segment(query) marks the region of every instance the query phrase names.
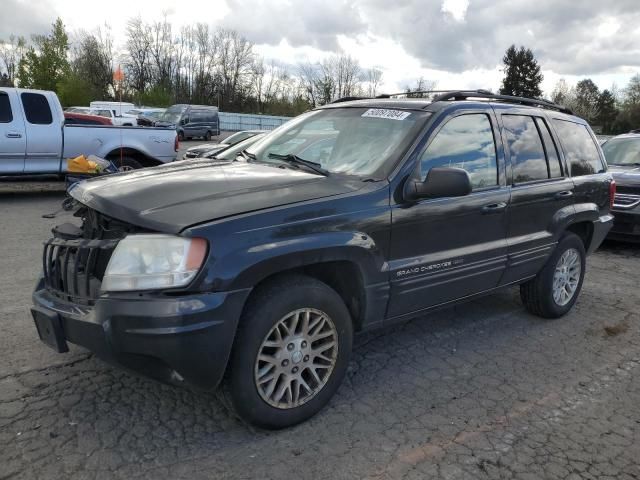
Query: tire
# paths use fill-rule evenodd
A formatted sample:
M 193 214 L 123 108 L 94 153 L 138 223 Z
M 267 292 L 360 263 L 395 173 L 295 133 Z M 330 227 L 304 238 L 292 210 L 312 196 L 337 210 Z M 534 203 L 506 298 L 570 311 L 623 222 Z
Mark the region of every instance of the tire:
M 123 172 L 135 170 L 143 168 L 143 165 L 139 162 L 131 157 L 125 156 L 121 157 L 119 156 L 115 156 L 108 159 L 117 167 L 119 172 Z
M 250 300 L 241 319 L 227 371 L 225 386 L 234 408 L 242 419 L 256 426 L 268 429 L 278 429 L 288 427 L 309 419 L 326 405 L 340 385 L 347 371 L 352 347 L 353 329 L 350 315 L 340 296 L 327 285 L 315 279 L 300 275 L 292 275 L 272 282 L 256 291 Z M 287 384 L 289 393 L 278 394 Z M 274 359 L 267 362 L 257 359 L 261 352 L 261 358 Z M 284 327 L 292 329 L 293 334 L 287 334 Z M 308 335 L 304 335 L 305 325 L 309 326 Z M 319 368 L 315 369 L 316 377 L 311 374 L 314 365 Z M 318 352 L 325 358 L 318 358 Z
M 212 137 L 212 135 L 210 131 L 207 131 L 204 137 L 204 138 L 206 141 L 210 141 Z
M 180 131 L 178 133 L 178 140 L 181 142 L 185 140 L 184 132 Z
M 520 296 L 527 310 L 533 314 L 543 318 L 558 318 L 570 311 L 579 296 L 584 279 L 586 263 L 586 255 L 583 242 L 578 236 L 572 233 L 566 233 L 559 242 L 555 250 L 541 271 L 533 278 L 520 286 Z M 563 259 L 568 261 L 573 258 L 573 254 L 578 254 L 574 264 L 580 268 L 579 273 L 574 269 L 569 269 L 566 274 L 561 271 L 558 272 L 559 284 L 568 284 L 562 278 L 570 278 L 570 284 L 576 284 L 573 288 L 566 287 L 563 294 L 563 289 L 559 288 L 554 292 L 554 280 L 557 269 L 567 265 L 562 263 Z M 570 289 L 572 294 L 567 293 Z

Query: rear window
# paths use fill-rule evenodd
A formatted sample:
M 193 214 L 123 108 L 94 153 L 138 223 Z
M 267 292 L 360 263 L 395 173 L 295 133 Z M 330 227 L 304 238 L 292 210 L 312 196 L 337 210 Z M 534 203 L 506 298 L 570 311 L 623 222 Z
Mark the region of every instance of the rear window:
M 13 119 L 11 107 L 8 94 L 4 93 L 5 92 L 0 92 L 0 123 L 7 123 L 12 122 Z
M 47 125 L 53 122 L 51 110 L 48 102 L 45 96 L 41 94 L 25 92 L 21 94 L 21 97 L 27 121 L 32 124 L 36 124 Z
M 573 122 L 554 118 L 553 123 L 559 135 L 562 148 L 564 152 L 570 172 L 571 176 L 577 176 L 601 173 L 605 171 L 604 165 L 601 160 L 599 154 L 598 149 L 586 126 Z

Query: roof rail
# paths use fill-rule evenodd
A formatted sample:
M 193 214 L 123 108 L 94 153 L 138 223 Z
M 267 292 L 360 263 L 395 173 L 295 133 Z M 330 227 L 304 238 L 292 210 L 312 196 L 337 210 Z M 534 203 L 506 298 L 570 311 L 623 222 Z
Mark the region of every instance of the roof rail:
M 328 103 L 332 104 L 345 102 L 357 100 L 362 100 L 369 99 L 372 97 L 354 96 L 347 96 L 336 99 Z
M 535 98 L 529 98 L 525 97 L 495 94 L 485 90 L 461 90 L 459 91 L 450 91 L 437 96 L 432 99 L 433 102 L 452 100 L 462 100 L 470 98 L 484 98 L 509 103 L 536 106 L 556 110 L 563 113 L 574 115 L 573 111 L 566 107 L 554 103 L 548 100 Z

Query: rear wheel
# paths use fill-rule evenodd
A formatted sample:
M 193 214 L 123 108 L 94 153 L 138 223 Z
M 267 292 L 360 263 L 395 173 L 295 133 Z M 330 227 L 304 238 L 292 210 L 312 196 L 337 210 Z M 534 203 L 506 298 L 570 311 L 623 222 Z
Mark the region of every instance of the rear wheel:
M 210 131 L 207 131 L 204 137 L 204 138 L 206 141 L 210 141 L 212 137 L 212 135 Z
M 532 313 L 544 318 L 557 318 L 567 313 L 574 305 L 580 292 L 585 274 L 586 256 L 584 245 L 581 239 L 573 233 L 566 233 L 558 244 L 555 251 L 546 264 L 536 277 L 520 286 L 521 298 L 526 308 Z
M 116 167 L 119 172 L 131 171 L 143 168 L 143 165 L 132 157 L 125 156 L 121 157 L 117 156 L 109 159 Z
M 352 344 L 352 322 L 348 311 L 339 295 L 327 285 L 315 279 L 303 276 L 293 276 L 272 283 L 255 294 L 242 318 L 229 366 L 227 385 L 235 409 L 244 420 L 261 427 L 272 429 L 284 428 L 306 420 L 323 408 L 340 385 L 348 367 Z
M 181 131 L 179 131 L 178 134 L 178 138 L 180 142 L 184 141 L 185 139 L 184 133 Z

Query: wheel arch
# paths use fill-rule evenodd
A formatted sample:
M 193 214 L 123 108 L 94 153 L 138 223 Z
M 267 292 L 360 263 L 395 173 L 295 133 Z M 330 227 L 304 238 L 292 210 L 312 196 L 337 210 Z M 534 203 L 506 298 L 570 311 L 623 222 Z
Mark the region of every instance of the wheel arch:
M 111 160 L 116 160 L 121 157 L 129 157 L 137 161 L 144 167 L 148 167 L 160 165 L 163 163 L 153 158 L 134 148 L 128 147 L 123 147 L 121 148 L 116 148 L 110 151 L 105 157 L 106 159 Z

